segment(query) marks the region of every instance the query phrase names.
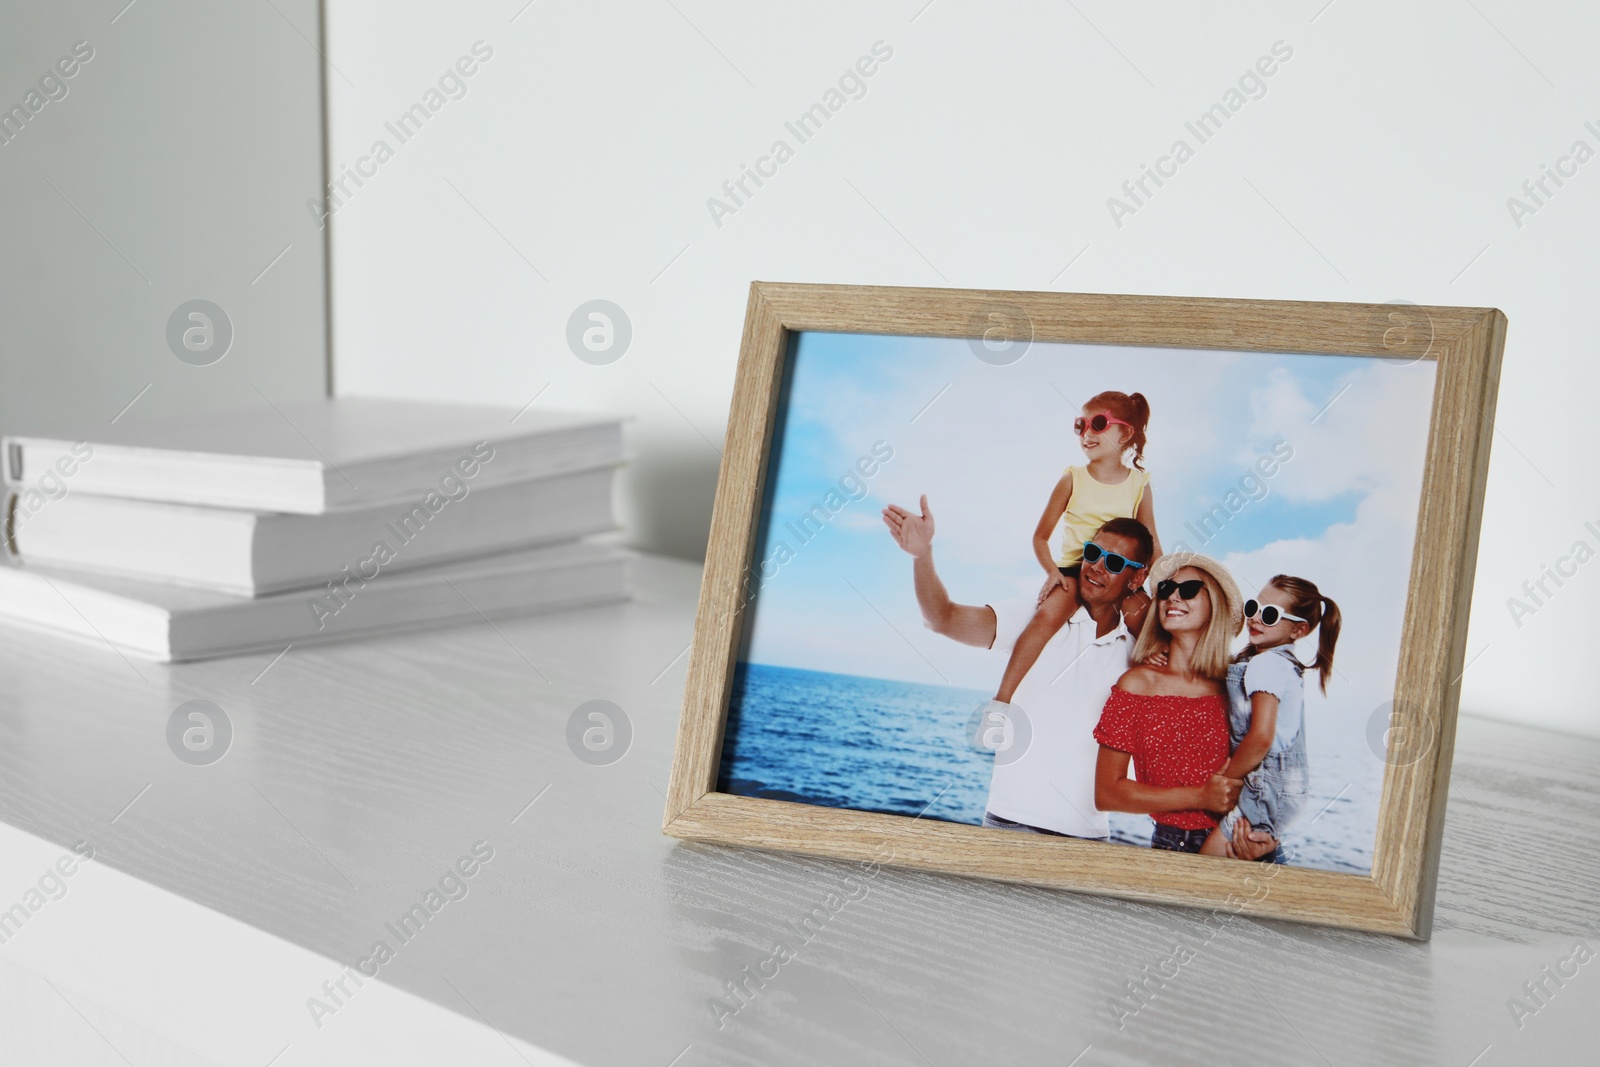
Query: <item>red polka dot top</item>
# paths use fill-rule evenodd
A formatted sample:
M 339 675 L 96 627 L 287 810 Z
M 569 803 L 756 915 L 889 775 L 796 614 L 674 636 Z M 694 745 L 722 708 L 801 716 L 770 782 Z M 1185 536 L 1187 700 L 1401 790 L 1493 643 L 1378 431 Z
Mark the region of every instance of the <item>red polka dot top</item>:
M 1202 786 L 1231 756 L 1227 700 L 1223 694 L 1203 696 L 1140 695 L 1114 686 L 1093 734 L 1099 744 L 1130 754 L 1138 782 L 1157 787 Z M 1156 822 L 1187 830 L 1208 829 L 1217 825 L 1217 819 L 1203 810 L 1185 810 L 1153 813 Z

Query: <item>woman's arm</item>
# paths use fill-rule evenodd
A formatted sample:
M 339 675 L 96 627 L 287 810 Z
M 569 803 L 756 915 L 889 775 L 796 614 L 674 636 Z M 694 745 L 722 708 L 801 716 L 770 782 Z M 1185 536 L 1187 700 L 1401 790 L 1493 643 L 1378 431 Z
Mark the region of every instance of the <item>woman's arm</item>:
M 1099 749 L 1095 780 L 1095 805 L 1099 810 L 1143 814 L 1189 810 L 1227 811 L 1236 804 L 1241 782 L 1214 774 L 1205 785 L 1190 787 L 1156 787 L 1128 779 L 1127 772 L 1131 757 L 1128 753 L 1102 745 Z
M 1050 548 L 1050 541 L 1071 497 L 1072 487 L 1072 476 L 1070 471 L 1061 477 L 1053 490 L 1033 535 L 1033 548 L 1037 560 L 1049 575 L 1059 577 L 1059 570 Z
M 1240 779 L 1258 767 L 1270 749 L 1275 733 L 1279 699 L 1271 693 L 1258 691 L 1251 695 L 1251 719 L 1249 729 L 1232 755 L 1227 765 L 1221 773 L 1227 777 Z

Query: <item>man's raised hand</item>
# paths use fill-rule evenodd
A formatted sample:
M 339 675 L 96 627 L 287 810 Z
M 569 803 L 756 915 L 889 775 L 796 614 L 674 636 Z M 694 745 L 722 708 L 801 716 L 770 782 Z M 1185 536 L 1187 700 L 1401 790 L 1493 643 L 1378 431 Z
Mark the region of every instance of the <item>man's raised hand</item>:
M 884 508 L 882 515 L 884 521 L 895 541 L 906 553 L 918 558 L 930 553 L 935 527 L 934 519 L 925 494 L 920 497 L 921 515 L 917 514 L 897 505 L 891 504 Z

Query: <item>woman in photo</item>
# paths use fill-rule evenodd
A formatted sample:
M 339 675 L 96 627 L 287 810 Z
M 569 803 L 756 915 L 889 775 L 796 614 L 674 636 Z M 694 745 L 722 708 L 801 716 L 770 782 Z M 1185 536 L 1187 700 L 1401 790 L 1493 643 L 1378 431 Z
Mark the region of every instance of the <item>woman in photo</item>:
M 1163 558 L 1153 569 L 1156 595 L 1131 656 L 1134 665 L 1114 685 L 1093 735 L 1100 745 L 1095 780 L 1096 805 L 1100 810 L 1150 814 L 1155 823 L 1151 848 L 1198 853 L 1223 814 L 1235 806 L 1243 783 L 1219 773 L 1230 760 L 1229 705 L 1225 688 L 1231 642 L 1243 626 L 1242 597 L 1228 570 L 1207 556 L 1176 552 Z M 1130 761 L 1137 778 L 1128 777 Z

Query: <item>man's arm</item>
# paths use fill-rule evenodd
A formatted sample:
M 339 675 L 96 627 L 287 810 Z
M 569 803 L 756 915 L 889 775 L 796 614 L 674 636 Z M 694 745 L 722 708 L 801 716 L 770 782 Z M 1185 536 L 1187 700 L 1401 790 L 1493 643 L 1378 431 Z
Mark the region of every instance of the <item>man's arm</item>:
M 977 606 L 954 603 L 936 572 L 931 550 L 914 560 L 913 569 L 915 590 L 925 625 L 935 632 L 964 644 L 985 648 L 993 647 L 997 629 L 997 620 L 993 609 L 986 605 Z
M 925 625 L 935 632 L 964 644 L 985 648 L 993 647 L 997 628 L 996 615 L 990 607 L 958 604 L 952 601 L 936 570 L 932 555 L 934 521 L 925 495 L 920 499 L 921 515 L 915 514 L 897 505 L 890 505 L 882 512 L 884 521 L 898 545 L 913 557 L 914 588 Z

